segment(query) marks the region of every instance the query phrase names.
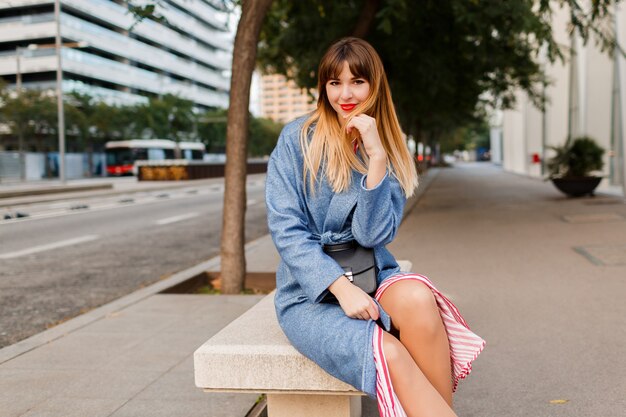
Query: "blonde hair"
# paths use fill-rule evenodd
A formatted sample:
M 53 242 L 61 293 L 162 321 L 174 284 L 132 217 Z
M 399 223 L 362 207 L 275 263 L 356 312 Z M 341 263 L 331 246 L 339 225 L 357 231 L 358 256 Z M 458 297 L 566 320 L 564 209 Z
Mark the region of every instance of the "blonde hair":
M 353 169 L 363 174 L 367 173 L 367 164 L 368 158 L 363 146 L 359 146 L 361 160 L 354 152 L 352 140 L 341 126 L 326 94 L 326 85 L 329 80 L 337 79 L 346 61 L 353 76 L 367 80 L 370 87 L 368 98 L 357 106 L 350 114 L 346 123 L 354 116 L 362 113 L 368 115 L 376 120 L 381 141 L 388 157 L 388 169 L 398 180 L 407 198 L 413 194 L 418 182 L 414 161 L 403 138 L 391 96 L 390 90 L 380 57 L 369 43 L 361 39 L 349 37 L 341 39 L 329 48 L 320 62 L 318 73 L 318 88 L 319 96 L 316 109 L 305 122 L 301 131 L 300 140 L 304 158 L 304 169 L 305 187 L 308 177 L 309 189 L 314 192 L 318 174 L 321 167 L 334 192 L 346 191 L 351 182 Z

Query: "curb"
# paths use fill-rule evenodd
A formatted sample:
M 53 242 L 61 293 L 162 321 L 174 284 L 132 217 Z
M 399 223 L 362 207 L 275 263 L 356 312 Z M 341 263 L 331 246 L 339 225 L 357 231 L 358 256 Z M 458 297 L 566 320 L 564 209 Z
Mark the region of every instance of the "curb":
M 0 191 L 0 199 L 20 197 L 24 196 L 52 194 L 61 193 L 68 193 L 89 191 L 96 190 L 113 189 L 113 183 L 105 183 L 107 184 L 81 185 L 65 185 L 53 186 L 45 188 L 33 188 L 24 190 L 8 191 Z

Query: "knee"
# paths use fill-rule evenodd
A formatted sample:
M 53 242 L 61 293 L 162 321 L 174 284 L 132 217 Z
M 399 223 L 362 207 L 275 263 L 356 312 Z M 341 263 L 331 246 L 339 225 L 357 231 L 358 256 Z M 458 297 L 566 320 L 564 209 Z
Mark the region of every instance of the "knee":
M 402 361 L 406 359 L 408 353 L 406 349 L 402 343 L 395 337 L 388 333 L 384 333 L 383 338 L 383 344 L 384 356 L 387 363 L 392 367 L 402 364 Z
M 408 326 L 419 331 L 423 335 L 436 334 L 439 330 L 441 326 L 441 319 L 438 307 L 434 296 L 431 290 L 424 284 L 419 283 L 416 285 L 412 285 L 404 291 L 399 301 L 399 310 L 397 315 L 393 319 L 398 325 L 400 331 Z

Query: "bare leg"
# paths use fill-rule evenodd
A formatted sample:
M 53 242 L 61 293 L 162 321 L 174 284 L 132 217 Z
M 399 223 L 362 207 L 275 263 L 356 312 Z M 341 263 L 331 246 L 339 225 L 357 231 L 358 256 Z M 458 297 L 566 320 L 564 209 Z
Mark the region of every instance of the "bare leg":
M 458 417 L 452 409 L 424 375 L 402 343 L 392 335 L 385 332 L 383 338 L 383 345 L 384 353 L 389 369 L 391 379 L 396 395 L 408 417 Z
M 380 301 L 382 306 L 390 314 L 395 327 L 400 331 L 400 341 L 406 348 L 421 371 L 444 399 L 451 408 L 452 406 L 452 385 L 449 341 L 435 300 L 431 290 L 422 283 L 410 280 L 396 282 L 386 290 Z

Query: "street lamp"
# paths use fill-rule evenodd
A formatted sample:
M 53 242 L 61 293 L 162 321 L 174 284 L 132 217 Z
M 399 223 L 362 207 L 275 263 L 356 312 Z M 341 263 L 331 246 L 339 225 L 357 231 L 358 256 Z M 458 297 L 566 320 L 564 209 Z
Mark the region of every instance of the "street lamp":
M 60 0 L 55 0 L 54 9 L 56 27 L 55 40 L 55 45 L 57 60 L 56 80 L 57 80 L 56 88 L 57 100 L 58 122 L 59 154 L 59 179 L 61 184 L 65 184 L 65 126 L 63 102 L 62 89 L 62 70 L 61 49 L 60 16 L 61 7 Z
M 57 96 L 58 118 L 59 144 L 59 178 L 62 184 L 64 184 L 66 179 L 65 176 L 65 125 L 62 90 L 62 67 L 61 50 L 62 46 L 61 39 L 60 21 L 61 5 L 60 0 L 55 0 L 55 5 L 54 9 L 56 26 L 55 45 L 57 60 L 57 69 L 56 74 L 57 84 L 56 89 Z M 75 45 L 78 47 L 83 47 L 88 44 L 85 42 L 79 42 Z
M 25 160 L 24 145 L 24 141 L 23 126 L 21 120 L 17 120 L 18 126 L 18 144 L 20 167 L 20 181 L 25 181 L 26 177 Z M 16 92 L 18 99 L 21 97 L 22 86 L 21 63 L 21 58 L 24 48 L 17 46 L 16 49 Z
M 56 50 L 57 63 L 56 76 L 56 85 L 58 124 L 59 160 L 59 178 L 61 183 L 64 184 L 66 180 L 65 173 L 65 126 L 63 102 L 62 89 L 62 69 L 61 50 L 62 46 L 75 47 L 83 47 L 87 46 L 87 42 L 77 42 L 66 44 L 61 44 L 60 19 L 61 5 L 59 0 L 55 0 L 54 5 L 54 13 L 56 26 L 55 43 L 50 45 L 40 45 L 32 44 L 27 47 L 32 50 L 39 49 L 44 49 L 54 47 Z M 18 65 L 16 77 L 16 86 L 19 92 L 21 89 L 21 71 L 20 64 L 21 52 L 17 54 L 17 63 Z M 23 49 L 18 48 L 19 52 Z
M 21 57 L 23 52 L 26 48 L 18 46 L 17 48 L 16 46 L 16 91 L 18 95 L 21 93 L 22 86 L 21 65 Z

